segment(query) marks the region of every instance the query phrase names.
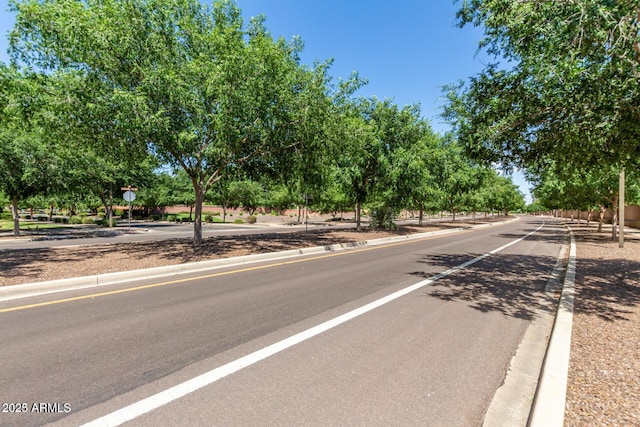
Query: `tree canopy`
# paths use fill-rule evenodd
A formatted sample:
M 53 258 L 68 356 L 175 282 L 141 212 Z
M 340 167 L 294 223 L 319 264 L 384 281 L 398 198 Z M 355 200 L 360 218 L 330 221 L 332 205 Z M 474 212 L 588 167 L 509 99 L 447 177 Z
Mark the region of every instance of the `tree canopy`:
M 444 112 L 454 125 L 460 139 L 470 154 L 490 162 L 501 162 L 506 166 L 527 167 L 544 157 L 578 166 L 589 164 L 610 164 L 637 168 L 640 151 L 637 141 L 640 136 L 640 75 L 638 71 L 640 64 L 640 6 L 632 1 L 605 2 L 594 0 L 568 0 L 559 2 L 491 0 L 463 0 L 457 15 L 461 26 L 468 25 L 483 26 L 486 35 L 479 45 L 497 58 L 484 71 L 470 79 L 470 83 L 448 87 L 449 100 Z

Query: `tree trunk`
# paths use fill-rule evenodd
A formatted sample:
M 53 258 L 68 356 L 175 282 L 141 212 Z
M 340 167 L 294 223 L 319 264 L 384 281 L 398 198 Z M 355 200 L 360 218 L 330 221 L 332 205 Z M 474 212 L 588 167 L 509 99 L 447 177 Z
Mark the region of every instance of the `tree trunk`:
M 194 229 L 194 244 L 199 245 L 203 243 L 202 230 L 202 220 L 201 216 L 205 192 L 202 186 L 198 185 L 194 183 L 196 200 L 195 201 Z
M 101 192 L 101 200 L 105 209 L 105 218 L 107 227 L 113 227 L 113 217 L 112 202 L 111 191 Z M 108 192 L 108 197 L 107 195 Z
M 423 208 L 420 208 L 419 213 L 419 225 L 422 226 L 423 224 L 424 212 Z
M 12 197 L 11 202 L 14 226 L 14 236 L 19 236 L 20 234 L 19 222 L 18 201 L 17 197 Z
M 50 206 L 49 221 L 52 222 L 53 222 L 53 218 L 54 204 L 51 204 Z
M 355 213 L 356 221 L 356 229 L 358 232 L 361 231 L 361 203 L 358 201 L 356 204 L 356 209 Z
M 602 232 L 602 227 L 604 218 L 605 210 L 604 206 L 600 206 L 599 217 L 599 223 L 597 232 Z
M 611 207 L 613 216 L 612 221 L 612 240 L 615 241 L 617 240 L 617 226 L 619 211 L 618 206 L 617 208 L 618 202 L 618 198 L 616 195 L 611 201 Z

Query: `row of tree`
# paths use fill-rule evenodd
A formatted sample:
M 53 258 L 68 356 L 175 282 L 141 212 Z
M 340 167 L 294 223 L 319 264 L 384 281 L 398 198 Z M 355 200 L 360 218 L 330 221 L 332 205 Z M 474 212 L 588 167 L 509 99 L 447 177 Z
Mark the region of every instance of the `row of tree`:
M 542 1 L 462 0 L 457 14 L 460 26 L 471 25 L 484 27 L 485 35 L 479 46 L 496 59 L 466 83 L 449 87 L 445 114 L 454 126 L 456 135 L 468 154 L 488 162 L 502 163 L 504 168 L 523 168 L 535 186 L 536 201 L 548 208 L 602 210 L 605 205 L 615 210 L 619 194 L 618 178 L 624 170 L 631 183 L 628 187 L 631 200 L 637 199 L 637 180 L 640 162 L 640 3 L 632 1 L 569 0 L 558 2 Z
M 202 243 L 201 209 L 207 195 L 224 205 L 234 185 L 249 182 L 290 195 L 293 201 L 302 195 L 327 212 L 354 208 L 359 229 L 363 205 L 369 208 L 377 225 L 387 225 L 401 209 L 430 210 L 493 209 L 508 210 L 522 207 L 522 196 L 510 181 L 468 159 L 453 139 L 436 136 L 416 106 L 399 108 L 389 101 L 355 98 L 354 93 L 365 82 L 355 74 L 347 80 L 334 82 L 329 74 L 330 61 L 307 66 L 300 64 L 301 40 L 273 39 L 260 16 L 245 26 L 239 8 L 229 0 L 215 1 L 210 9 L 196 0 L 50 0 L 18 0 L 11 2 L 17 20 L 10 37 L 11 65 L 0 64 L 0 190 L 11 200 L 17 231 L 19 203 L 35 196 L 51 195 L 79 204 L 90 196 L 100 200 L 110 221 L 114 198 L 119 198 L 121 186 L 130 184 L 145 189 L 140 195 L 160 205 L 170 199 L 167 188 L 190 186 L 194 209 L 194 243 Z M 170 174 L 157 172 L 158 168 L 174 171 Z

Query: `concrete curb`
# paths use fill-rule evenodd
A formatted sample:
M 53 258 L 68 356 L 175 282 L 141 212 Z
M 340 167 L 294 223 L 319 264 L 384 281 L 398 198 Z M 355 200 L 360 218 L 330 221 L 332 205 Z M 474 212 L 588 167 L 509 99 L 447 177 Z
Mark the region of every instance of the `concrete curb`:
M 527 426 L 532 427 L 563 427 L 566 401 L 566 394 L 570 357 L 572 325 L 574 301 L 574 292 L 576 269 L 576 245 L 574 235 L 570 227 L 568 227 L 571 239 L 570 251 L 565 278 L 551 337 L 540 375 L 539 381 Z
M 53 293 L 128 282 L 132 281 L 168 277 L 217 269 L 237 265 L 252 263 L 269 260 L 275 260 L 299 256 L 338 251 L 356 247 L 371 246 L 402 241 L 419 239 L 433 236 L 450 234 L 467 229 L 460 227 L 452 229 L 376 239 L 369 241 L 355 242 L 290 250 L 272 253 L 258 254 L 191 263 L 95 275 L 10 286 L 0 287 L 0 302 Z M 520 218 L 493 223 L 482 224 L 470 227 L 472 229 L 482 228 L 509 223 Z
M 535 394 L 554 322 L 565 269 L 565 260 L 570 245 L 562 245 L 552 273 L 545 287 L 544 295 L 540 299 L 540 306 L 536 311 L 533 319 L 526 331 L 511 361 L 504 382 L 497 390 L 485 415 L 483 422 L 483 427 L 505 426 L 525 426 L 532 410 L 533 399 Z

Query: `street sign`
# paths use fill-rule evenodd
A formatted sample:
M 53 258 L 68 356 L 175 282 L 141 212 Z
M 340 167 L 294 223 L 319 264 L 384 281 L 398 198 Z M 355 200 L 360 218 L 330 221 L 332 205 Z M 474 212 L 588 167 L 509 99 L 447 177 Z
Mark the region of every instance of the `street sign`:
M 128 202 L 130 203 L 134 201 L 136 198 L 135 192 L 128 190 L 127 191 L 123 193 L 123 199 Z

